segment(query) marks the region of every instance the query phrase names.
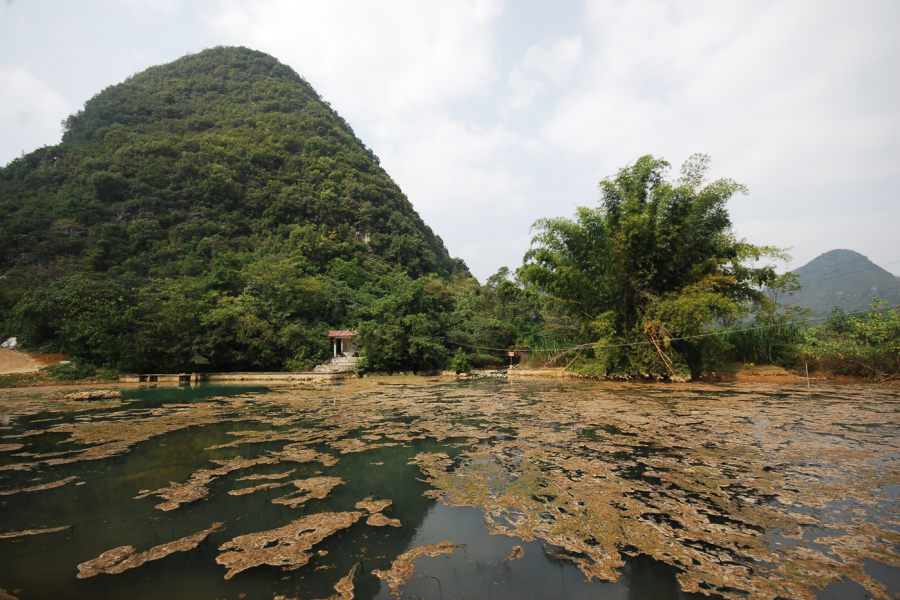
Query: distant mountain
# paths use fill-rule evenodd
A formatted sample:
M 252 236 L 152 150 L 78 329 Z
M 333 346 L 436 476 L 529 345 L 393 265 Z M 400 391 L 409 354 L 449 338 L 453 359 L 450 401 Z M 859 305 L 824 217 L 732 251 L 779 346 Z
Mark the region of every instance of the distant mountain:
M 850 250 L 837 249 L 822 254 L 805 265 L 792 271 L 799 276 L 802 289 L 789 303 L 811 309 L 811 316 L 823 316 L 829 314 L 836 307 L 848 312 L 865 309 L 871 306 L 873 298 L 877 297 L 894 304 L 900 304 L 900 279 L 872 262 L 866 256 Z

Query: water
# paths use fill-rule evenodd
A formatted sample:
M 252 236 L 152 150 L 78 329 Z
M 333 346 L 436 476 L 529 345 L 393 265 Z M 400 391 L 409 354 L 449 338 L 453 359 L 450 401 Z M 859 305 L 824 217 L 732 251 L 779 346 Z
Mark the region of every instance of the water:
M 870 524 L 867 536 L 894 530 L 897 507 L 895 456 L 896 395 L 876 391 L 819 393 L 817 415 L 784 390 L 654 386 L 643 387 L 493 382 L 400 384 L 364 381 L 318 388 L 222 386 L 130 388 L 121 403 L 76 412 L 55 402 L 8 414 L 0 444 L 23 444 L 24 448 L 0 453 L 0 491 L 22 490 L 73 477 L 78 478 L 56 488 L 0 495 L 0 534 L 67 526 L 63 531 L 0 540 L 0 586 L 20 598 L 328 598 L 335 584 L 357 565 L 353 581 L 355 598 L 391 598 L 387 583 L 371 573 L 390 570 L 393 561 L 409 549 L 446 540 L 462 546 L 449 553 L 417 557 L 402 589 L 403 598 L 701 598 L 681 590 L 694 576 L 716 587 L 721 564 L 749 565 L 760 556 L 777 563 L 786 547 L 813 548 L 830 582 L 821 593 L 800 582 L 795 597 L 866 598 L 865 577 L 898 593 L 896 542 L 886 538 L 860 555 L 823 536 L 858 535 L 853 520 Z M 238 536 L 277 529 L 307 515 L 356 511 L 355 504 L 370 495 L 394 501 L 383 513 L 402 527 L 374 527 L 363 518 L 312 547 L 309 563 L 293 571 L 263 564 L 226 579 L 218 548 Z M 320 461 L 258 464 L 219 475 L 207 485 L 208 495 L 169 511 L 158 510 L 159 496 L 134 499 L 141 490 L 159 490 L 238 456 L 248 459 L 271 457 L 293 444 L 340 460 L 328 467 Z M 195 534 L 218 522 L 225 524 L 197 546 L 122 572 L 78 579 L 78 566 L 122 545 L 141 552 Z M 271 502 L 295 490 L 289 486 L 229 496 L 235 488 L 335 476 L 345 482 L 295 508 Z M 609 553 L 618 581 L 586 580 L 584 557 Z M 42 459 L 34 455 L 83 450 L 116 452 L 96 460 L 79 460 L 79 453 L 60 456 L 69 464 L 38 464 L 26 471 L 9 468 Z M 830 503 L 803 500 L 810 488 L 830 497 Z M 237 481 L 242 477 L 280 474 L 294 469 L 286 478 Z M 831 461 L 817 454 L 823 444 L 840 453 Z M 850 438 L 832 442 L 838 427 Z M 742 551 L 731 539 L 755 545 Z M 364 451 L 338 452 L 358 443 Z M 731 598 L 728 585 L 713 588 Z M 684 559 L 694 551 L 699 567 Z M 212 449 L 244 439 L 248 443 Z M 836 563 L 859 564 L 857 571 Z M 516 545 L 525 553 L 511 558 Z

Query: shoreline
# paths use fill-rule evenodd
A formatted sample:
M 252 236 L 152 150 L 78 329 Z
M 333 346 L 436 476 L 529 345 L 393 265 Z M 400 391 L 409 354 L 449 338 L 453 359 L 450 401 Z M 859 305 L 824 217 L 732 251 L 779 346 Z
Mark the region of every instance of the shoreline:
M 198 383 L 225 385 L 260 385 L 291 386 L 362 379 L 370 380 L 383 379 L 389 380 L 400 379 L 413 383 L 417 379 L 433 382 L 439 379 L 465 381 L 488 379 L 527 380 L 565 380 L 603 384 L 670 385 L 676 388 L 693 384 L 715 385 L 720 384 L 760 383 L 790 386 L 805 385 L 807 378 L 788 372 L 767 375 L 744 373 L 722 372 L 708 375 L 684 382 L 661 381 L 651 378 L 601 377 L 554 370 L 543 369 L 514 372 L 504 376 L 463 373 L 443 372 L 439 375 L 405 372 L 394 374 L 382 373 L 362 376 L 352 373 L 313 375 L 306 373 L 249 373 L 215 374 L 222 377 L 213 379 L 201 378 Z M 158 381 L 107 380 L 63 381 L 45 380 L 26 382 L 16 385 L 0 385 L 0 395 L 23 393 L 30 395 L 46 393 L 51 394 L 60 390 L 99 389 L 129 389 L 149 387 L 186 387 L 192 383 L 179 381 L 177 374 L 172 377 Z M 900 381 L 894 380 L 881 381 L 846 375 L 830 375 L 809 377 L 811 385 L 859 385 L 889 387 L 900 387 Z

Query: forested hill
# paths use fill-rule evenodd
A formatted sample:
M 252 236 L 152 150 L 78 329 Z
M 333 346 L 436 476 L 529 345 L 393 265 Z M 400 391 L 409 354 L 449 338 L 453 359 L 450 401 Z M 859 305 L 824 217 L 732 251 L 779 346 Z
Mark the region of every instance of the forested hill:
M 0 334 L 15 335 L 30 348 L 64 352 L 91 363 L 127 369 L 190 370 L 239 369 L 273 370 L 309 367 L 329 355 L 328 328 L 355 327 L 371 321 L 396 334 L 395 352 L 383 365 L 436 365 L 443 359 L 443 348 L 400 355 L 410 334 L 429 341 L 445 330 L 420 330 L 389 322 L 420 312 L 446 281 L 470 281 L 465 263 L 452 257 L 351 128 L 301 76 L 269 55 L 244 48 L 218 47 L 149 69 L 99 93 L 65 121 L 61 144 L 36 150 L 0 168 Z
M 877 297 L 893 305 L 900 304 L 900 281 L 892 274 L 871 262 L 866 256 L 850 250 L 837 249 L 822 254 L 800 268 L 793 270 L 795 274 L 800 276 L 799 282 L 803 288 L 790 301 L 798 306 L 811 309 L 811 316 L 824 316 L 830 314 L 833 308 L 839 308 L 847 312 L 867 309 L 871 306 L 873 299 Z
M 162 277 L 196 275 L 211 268 L 216 254 L 251 251 L 280 245 L 309 246 L 308 258 L 314 263 L 335 256 L 371 255 L 406 269 L 412 276 L 434 273 L 445 276 L 466 267 L 450 258 L 440 239 L 425 225 L 404 195 L 349 126 L 298 74 L 269 55 L 247 49 L 219 47 L 151 68 L 97 94 L 65 122 L 62 142 L 16 159 L 0 171 L 0 269 L 5 277 L 5 305 L 24 290 L 65 273 L 86 272 Z

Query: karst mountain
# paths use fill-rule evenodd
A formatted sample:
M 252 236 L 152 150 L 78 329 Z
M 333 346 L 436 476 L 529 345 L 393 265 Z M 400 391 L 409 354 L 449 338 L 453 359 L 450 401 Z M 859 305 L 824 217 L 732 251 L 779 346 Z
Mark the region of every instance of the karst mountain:
M 214 255 L 282 246 L 304 247 L 311 263 L 340 255 L 371 256 L 402 267 L 414 276 L 429 273 L 447 275 L 466 268 L 450 254 L 348 124 L 299 74 L 269 55 L 244 48 L 217 48 L 190 55 L 168 64 L 152 67 L 100 92 L 66 120 L 61 143 L 38 149 L 0 168 L 0 269 L 6 281 L 5 300 L 12 300 L 23 290 L 70 272 L 132 273 L 147 277 L 195 275 L 209 269 Z
M 803 266 L 793 270 L 799 279 L 802 289 L 787 302 L 810 310 L 810 317 L 820 317 L 829 315 L 835 307 L 849 313 L 870 308 L 874 299 L 878 298 L 892 305 L 900 304 L 900 280 L 889 272 L 875 264 L 865 256 L 855 251 L 844 249 L 835 249 L 822 254 Z
M 411 324 L 389 328 L 390 320 L 429 310 L 416 303 L 438 295 L 447 304 L 438 282 L 470 278 L 464 262 L 454 259 L 346 121 L 298 73 L 268 54 L 241 47 L 217 47 L 148 69 L 98 93 L 64 121 L 61 143 L 25 154 L 0 169 L 0 333 L 19 336 L 33 349 L 64 352 L 95 363 L 134 369 L 187 370 L 308 368 L 329 355 L 327 330 L 371 321 L 404 340 L 414 334 L 433 341 L 434 332 L 416 334 Z M 424 351 L 395 359 L 406 364 L 437 364 L 438 356 Z

